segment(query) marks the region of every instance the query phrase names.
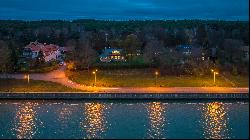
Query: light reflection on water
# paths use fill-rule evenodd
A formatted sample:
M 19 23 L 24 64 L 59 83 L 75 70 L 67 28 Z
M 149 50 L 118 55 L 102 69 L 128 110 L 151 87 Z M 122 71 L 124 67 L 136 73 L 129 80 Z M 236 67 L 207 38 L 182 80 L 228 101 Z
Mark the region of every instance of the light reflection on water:
M 91 101 L 87 102 L 81 101 L 74 101 L 74 103 L 68 101 L 62 102 L 52 101 L 48 102 L 28 101 L 0 101 L 0 138 L 16 138 L 20 139 L 43 138 L 60 136 L 63 138 L 113 138 L 113 133 L 111 130 L 117 129 L 122 131 L 117 133 L 124 133 L 129 139 L 137 136 L 135 132 L 124 131 L 129 125 L 123 126 L 113 120 L 123 121 L 127 123 L 132 122 L 123 115 L 133 117 L 133 123 L 134 130 L 138 130 L 141 138 L 165 138 L 178 137 L 179 134 L 182 139 L 181 133 L 184 136 L 193 136 L 189 130 L 194 130 L 198 131 L 197 138 L 217 139 L 232 138 L 245 138 L 248 134 L 249 126 L 244 124 L 249 122 L 249 103 L 234 102 L 230 103 L 211 101 L 213 102 L 194 102 L 190 103 L 166 102 L 157 101 L 151 102 L 120 102 Z M 188 126 L 188 130 L 179 127 Z M 11 135 L 9 137 L 7 131 L 11 131 Z M 182 130 L 184 132 L 174 134 Z M 134 111 L 125 111 L 129 109 Z M 110 116 L 116 117 L 112 119 Z M 237 118 L 241 115 L 241 119 Z M 124 119 L 114 119 L 116 118 L 122 118 Z M 54 125 L 55 122 L 59 124 Z M 11 123 L 10 127 L 7 126 Z M 120 112 L 118 116 L 117 112 Z M 187 117 L 193 117 L 191 119 Z M 8 121 L 9 117 L 11 121 Z M 184 123 L 186 125 L 180 125 Z
M 86 137 L 87 139 L 94 138 L 102 138 L 103 133 L 107 130 L 107 123 L 108 123 L 105 117 L 106 114 L 103 113 L 105 113 L 104 111 L 108 109 L 108 106 L 103 103 L 85 103 L 84 106 L 84 113 L 85 117 L 83 121 L 80 124 L 83 130 L 86 131 Z
M 23 104 L 21 104 L 17 111 L 16 115 L 14 119 L 14 125 L 15 125 L 13 129 L 16 131 L 16 137 L 19 139 L 30 139 L 36 134 L 38 130 L 37 129 L 37 125 L 39 125 L 43 123 L 39 121 L 37 119 L 36 107 L 38 106 L 38 103 L 30 102 L 26 102 Z M 40 124 L 36 124 L 39 123 L 40 122 Z
M 227 113 L 228 109 L 222 102 L 210 102 L 212 103 L 207 103 L 202 106 L 202 116 L 204 120 L 202 125 L 204 130 L 203 136 L 204 135 L 206 139 L 229 139 L 229 132 L 230 132 L 228 127 L 227 124 L 229 120 Z
M 146 107 L 147 107 L 147 109 L 149 120 L 150 127 L 148 129 L 148 134 L 147 132 L 148 138 L 154 138 L 158 139 L 160 138 L 164 138 L 164 133 L 163 135 L 164 129 L 164 125 L 166 124 L 166 120 L 165 116 L 166 108 L 167 106 L 160 102 L 151 102 L 153 103 L 148 103 Z

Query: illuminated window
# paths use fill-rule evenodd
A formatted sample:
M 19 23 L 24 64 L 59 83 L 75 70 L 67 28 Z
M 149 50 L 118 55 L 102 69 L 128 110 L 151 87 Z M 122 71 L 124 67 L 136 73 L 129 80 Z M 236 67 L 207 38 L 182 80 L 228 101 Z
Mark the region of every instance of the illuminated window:
M 121 53 L 117 50 L 112 51 L 113 54 L 119 54 Z

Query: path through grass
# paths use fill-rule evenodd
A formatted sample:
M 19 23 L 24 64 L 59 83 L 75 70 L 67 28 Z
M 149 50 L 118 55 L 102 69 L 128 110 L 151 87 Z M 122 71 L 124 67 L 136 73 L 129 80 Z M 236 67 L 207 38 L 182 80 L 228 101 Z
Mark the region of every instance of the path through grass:
M 78 92 L 82 90 L 73 89 L 69 87 L 64 86 L 56 83 L 50 82 L 41 81 L 37 80 L 30 80 L 30 82 L 28 85 L 27 80 L 13 79 L 0 79 L 0 91 L 3 92 Z
M 97 74 L 97 86 L 114 87 L 150 87 L 155 86 L 155 76 L 153 71 L 148 69 L 131 69 L 129 70 L 120 70 L 98 71 Z M 213 80 L 213 76 L 211 73 L 211 76 L 201 76 L 197 77 L 193 76 L 163 76 L 159 75 L 157 79 L 157 86 L 166 87 L 205 87 L 214 86 Z M 71 72 L 67 71 L 66 74 L 71 80 L 81 84 L 88 85 L 93 85 L 94 83 L 94 75 L 90 72 L 86 71 L 76 72 Z M 248 87 L 249 80 L 248 77 L 241 76 L 235 77 L 231 76 L 227 78 L 231 80 L 235 83 L 236 88 L 237 87 Z M 216 78 L 216 86 L 223 87 L 233 87 L 232 83 L 221 76 L 218 75 Z

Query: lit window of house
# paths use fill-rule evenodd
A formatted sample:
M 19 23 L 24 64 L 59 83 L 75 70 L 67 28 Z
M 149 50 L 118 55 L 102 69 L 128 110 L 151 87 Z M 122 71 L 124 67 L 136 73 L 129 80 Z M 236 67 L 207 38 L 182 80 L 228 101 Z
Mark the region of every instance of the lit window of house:
M 124 58 L 121 53 L 122 49 L 118 49 L 111 48 L 107 49 L 104 49 L 102 54 L 100 56 L 100 60 L 103 62 L 119 61 L 124 61 Z M 103 59 L 107 57 L 109 59 Z
M 116 50 L 112 51 L 112 54 L 120 54 L 120 51 Z

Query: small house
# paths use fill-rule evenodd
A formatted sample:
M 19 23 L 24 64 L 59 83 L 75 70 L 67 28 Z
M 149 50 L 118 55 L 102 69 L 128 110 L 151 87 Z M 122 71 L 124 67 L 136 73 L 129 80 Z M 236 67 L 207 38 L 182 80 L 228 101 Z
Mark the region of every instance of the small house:
M 109 49 L 104 49 L 102 53 L 99 57 L 101 62 L 105 62 L 118 61 L 125 61 L 125 58 L 122 54 L 122 49 L 112 48 L 107 48 Z
M 179 52 L 179 53 L 184 55 L 187 56 L 191 55 L 191 51 L 192 47 L 191 45 L 178 45 L 176 48 L 177 52 Z
M 61 54 L 60 47 L 56 45 L 52 44 L 47 45 L 46 43 L 43 44 L 36 41 L 34 42 L 32 42 L 26 46 L 23 50 L 22 55 L 22 57 L 26 58 L 30 58 L 33 59 L 37 58 L 40 51 L 43 53 L 44 58 L 45 62 L 48 62 L 52 60 L 57 60 Z

